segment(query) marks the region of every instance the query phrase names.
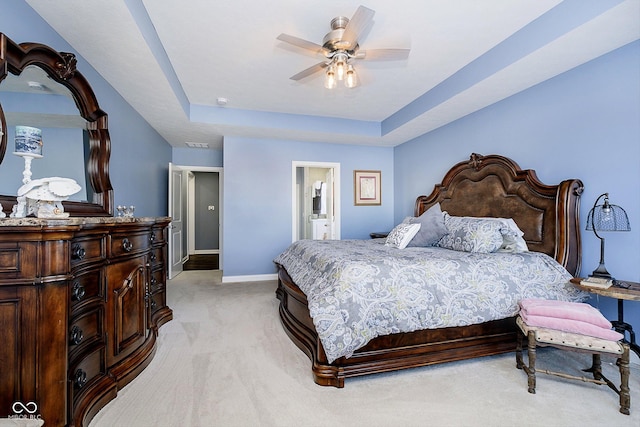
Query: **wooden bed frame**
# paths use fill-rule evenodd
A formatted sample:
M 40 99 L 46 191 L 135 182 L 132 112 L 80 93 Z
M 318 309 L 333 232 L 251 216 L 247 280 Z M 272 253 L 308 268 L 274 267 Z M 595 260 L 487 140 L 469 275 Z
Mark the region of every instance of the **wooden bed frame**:
M 578 214 L 580 196 L 583 190 L 582 181 L 575 179 L 566 180 L 557 185 L 545 185 L 539 181 L 534 171 L 521 169 L 513 160 L 497 155 L 484 156 L 473 153 L 468 161 L 461 162 L 453 166 L 429 196 L 421 196 L 416 199 L 415 214 L 417 217 L 438 201 L 442 209 L 456 216 L 497 217 L 512 217 L 523 232 L 530 250 L 545 253 L 553 257 L 574 276 L 580 270 L 581 248 Z M 343 387 L 345 378 L 516 351 L 516 319 L 510 318 L 468 326 L 425 330 L 377 337 L 348 358 L 342 357 L 329 364 L 310 316 L 305 296 L 281 265 L 277 265 L 279 281 L 276 296 L 280 300 L 279 313 L 282 324 L 290 339 L 311 358 L 314 381 L 319 385 Z

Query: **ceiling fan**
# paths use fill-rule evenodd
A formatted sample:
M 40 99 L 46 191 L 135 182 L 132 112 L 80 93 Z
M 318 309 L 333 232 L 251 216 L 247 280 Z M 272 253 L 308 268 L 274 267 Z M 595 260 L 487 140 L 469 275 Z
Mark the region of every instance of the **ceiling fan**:
M 277 39 L 307 50 L 324 56 L 325 60 L 306 69 L 294 75 L 289 79 L 297 81 L 302 79 L 322 70 L 326 69 L 325 80 L 325 87 L 330 89 L 335 88 L 338 80 L 344 80 L 345 86 L 352 88 L 357 85 L 357 76 L 352 63 L 356 60 L 402 60 L 408 57 L 410 49 L 403 48 L 391 49 L 360 50 L 359 38 L 372 22 L 375 11 L 360 5 L 351 19 L 341 16 L 334 18 L 330 23 L 331 31 L 325 35 L 321 45 L 287 34 L 280 34 Z

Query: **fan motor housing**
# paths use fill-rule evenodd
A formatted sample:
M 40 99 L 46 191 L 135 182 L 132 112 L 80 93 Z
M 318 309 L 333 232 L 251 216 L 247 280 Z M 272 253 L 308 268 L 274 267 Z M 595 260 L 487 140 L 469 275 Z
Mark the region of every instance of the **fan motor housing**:
M 346 27 L 349 22 L 349 18 L 342 16 L 334 18 L 331 22 L 331 26 L 332 30 L 323 37 L 323 47 L 331 52 L 331 57 L 335 50 L 336 51 L 340 50 L 345 51 L 348 55 L 353 55 L 359 46 L 351 46 L 351 43 L 342 40 L 343 35 Z

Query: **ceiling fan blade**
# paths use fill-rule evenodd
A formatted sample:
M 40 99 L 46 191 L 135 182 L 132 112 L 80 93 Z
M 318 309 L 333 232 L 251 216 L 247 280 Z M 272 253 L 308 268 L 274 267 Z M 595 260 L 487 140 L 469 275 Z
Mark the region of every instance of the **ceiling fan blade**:
M 373 60 L 403 60 L 408 58 L 411 49 L 402 49 L 372 49 L 363 51 L 359 51 L 355 57 L 358 59 Z
M 289 78 L 292 80 L 296 80 L 294 81 L 300 80 L 325 68 L 329 65 L 325 62 L 321 62 L 306 69 L 298 73 L 291 77 Z
M 358 41 L 359 37 L 365 29 L 369 26 L 372 21 L 375 11 L 360 5 L 353 16 L 349 21 L 342 36 L 341 45 L 346 47 L 344 49 L 350 50 L 354 48 Z
M 309 50 L 315 53 L 320 53 L 325 54 L 326 49 L 319 45 L 310 41 L 305 40 L 294 36 L 282 33 L 277 38 L 277 39 L 291 44 L 301 48 Z

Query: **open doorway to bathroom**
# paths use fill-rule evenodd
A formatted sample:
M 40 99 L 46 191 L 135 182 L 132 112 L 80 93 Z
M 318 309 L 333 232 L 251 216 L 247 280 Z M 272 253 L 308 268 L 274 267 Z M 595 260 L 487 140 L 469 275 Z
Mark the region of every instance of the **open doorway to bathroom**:
M 293 222 L 292 241 L 304 239 L 315 239 L 319 240 L 340 239 L 340 167 L 339 163 L 293 161 L 292 169 L 293 189 L 292 202 L 293 209 L 292 214 Z

